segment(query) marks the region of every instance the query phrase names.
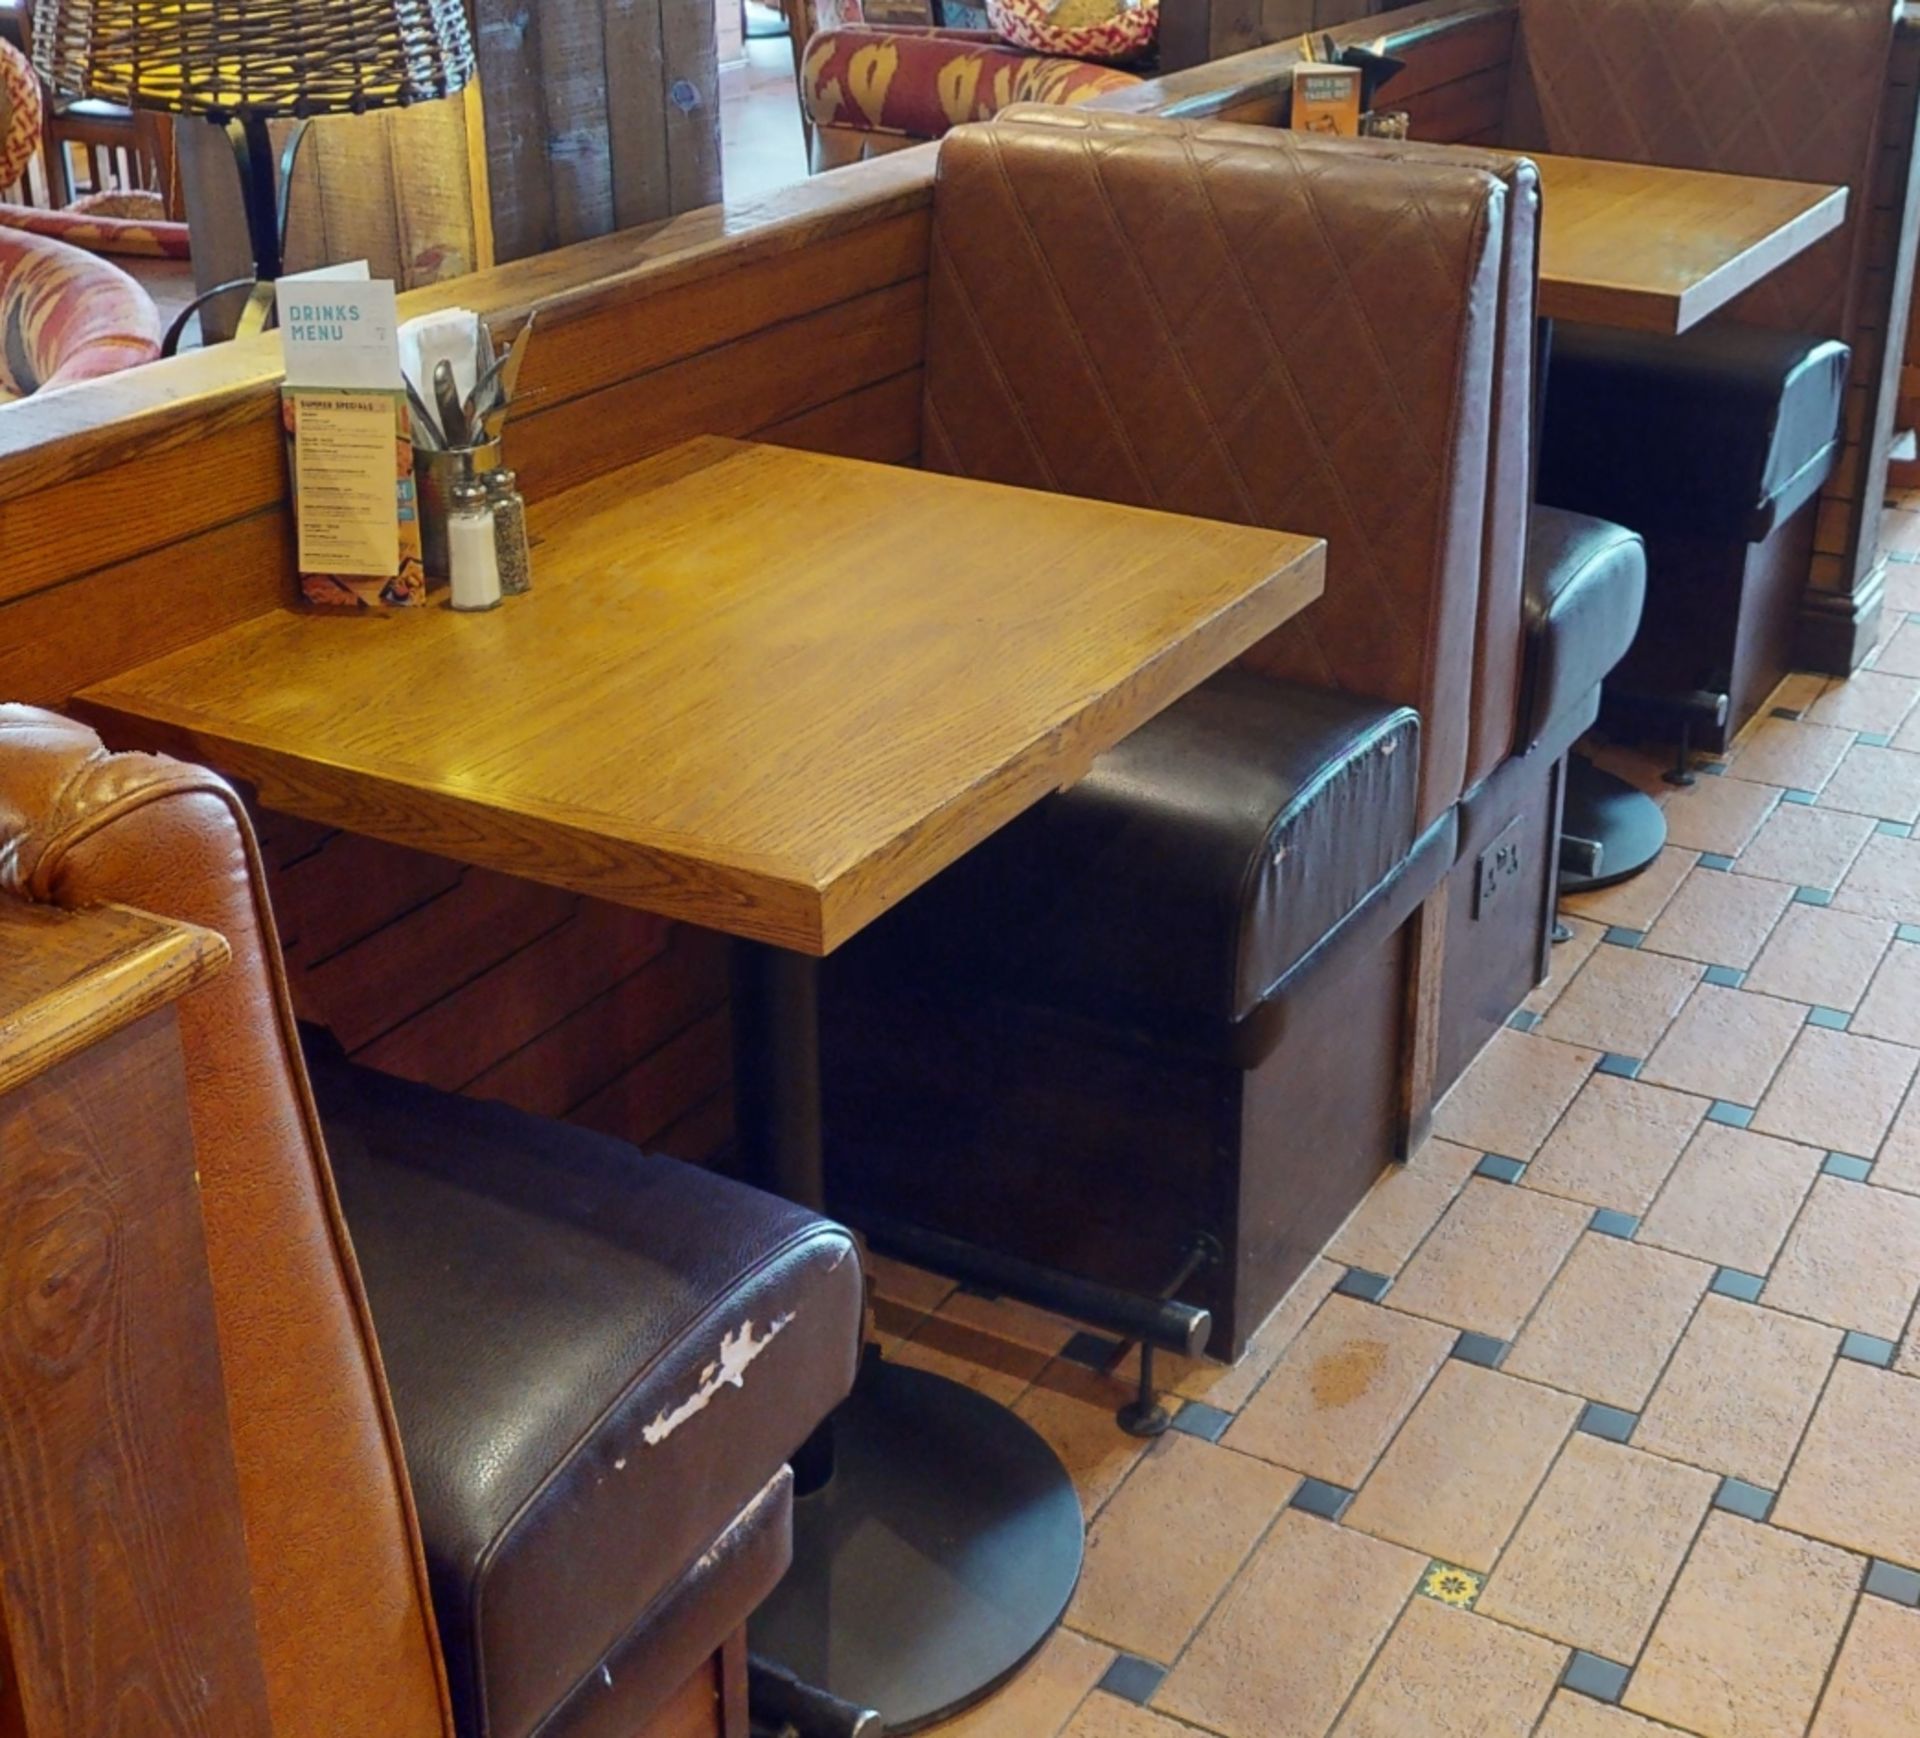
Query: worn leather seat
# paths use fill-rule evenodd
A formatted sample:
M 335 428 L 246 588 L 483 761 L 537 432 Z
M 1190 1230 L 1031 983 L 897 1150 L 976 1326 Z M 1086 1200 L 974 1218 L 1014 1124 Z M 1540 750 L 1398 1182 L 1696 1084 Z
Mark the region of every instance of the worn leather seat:
M 1707 737 L 1717 746 L 1759 708 L 1789 666 L 1798 604 L 1810 559 L 1817 497 L 1837 461 L 1850 352 L 1838 341 L 1727 323 L 1712 323 L 1680 338 L 1566 328 L 1556 333 L 1538 487 L 1540 501 L 1615 521 L 1644 535 L 1648 548 L 1648 597 L 1641 631 L 1608 693 L 1641 713 L 1647 704 L 1684 705 L 1691 694 L 1726 695 L 1725 732 Z
M 1129 1292 L 1178 1296 L 1213 1312 L 1215 1351 L 1236 1353 L 1405 1141 L 1414 914 L 1454 867 L 1459 796 L 1475 756 L 1476 696 L 1517 657 L 1523 497 L 1513 460 L 1531 336 L 1533 168 L 1493 157 L 1313 143 L 1279 131 L 1058 110 L 1019 110 L 942 142 L 927 346 L 924 463 L 961 475 L 1317 534 L 1328 541 L 1324 595 L 1230 670 L 1205 680 L 988 847 L 853 944 L 826 977 L 828 1186 L 853 1222 L 930 1233 Z M 1380 273 L 1393 236 L 1434 269 Z M 1483 664 L 1482 605 L 1514 630 Z M 1220 1260 L 1195 1273 L 1194 1248 L 1218 1247 Z
M 165 757 L 108 753 L 84 725 L 29 706 L 0 706 L 0 891 L 65 907 L 118 901 L 217 931 L 233 950 L 229 969 L 179 1004 L 178 1017 L 258 1641 L 274 1733 L 292 1738 L 627 1738 L 718 1686 L 710 1662 L 783 1570 L 791 1542 L 785 1461 L 852 1384 L 863 1308 L 860 1266 L 847 1233 L 777 1200 L 561 1124 L 323 1065 L 324 1126 L 301 1054 L 258 851 L 237 794 L 213 773 Z
M 1086 776 L 997 835 L 875 929 L 866 949 L 923 967 L 937 957 L 954 984 L 978 984 L 1201 1043 L 1216 1042 L 1259 1007 L 1309 954 L 1402 867 L 1412 847 L 1419 772 L 1419 719 L 1413 710 L 1234 671 L 1215 677 L 1100 757 Z
M 1526 647 L 1521 705 L 1521 740 L 1529 746 L 1547 744 L 1551 753 L 1561 752 L 1591 725 L 1598 713 L 1601 685 L 1631 644 L 1641 618 L 1646 582 L 1644 543 L 1638 534 L 1606 521 L 1553 508 L 1537 507 L 1529 522 L 1524 587 Z
M 1645 533 L 1672 532 L 1760 543 L 1817 494 L 1837 458 L 1850 351 L 1839 341 L 1737 325 L 1711 323 L 1679 338 L 1568 325 L 1556 328 L 1539 485 L 1540 498 L 1627 523 Z
M 686 1605 L 752 1609 L 785 1571 L 795 1427 L 821 1419 L 846 1393 L 861 1307 L 858 1266 L 845 1231 L 781 1200 L 592 1132 L 315 1057 L 312 1076 L 339 1192 L 368 1294 L 408 1461 L 458 1728 L 488 1738 L 633 1733 L 714 1646 L 705 1625 L 674 1620 Z

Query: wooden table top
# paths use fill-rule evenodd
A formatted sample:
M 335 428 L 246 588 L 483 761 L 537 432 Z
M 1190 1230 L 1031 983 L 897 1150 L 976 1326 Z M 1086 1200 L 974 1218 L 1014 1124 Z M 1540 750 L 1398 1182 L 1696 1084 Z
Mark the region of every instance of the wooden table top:
M 827 952 L 1320 595 L 1325 551 L 1319 540 L 712 437 L 696 441 L 535 506 L 535 590 L 483 615 L 430 608 L 340 619 L 280 610 L 89 689 L 74 704 L 116 743 L 168 750 L 254 784 L 263 803 L 281 811 L 813 955 Z
M 1540 172 L 1542 191 L 1542 253 L 1538 311 L 1543 316 L 1671 334 L 1683 333 L 1840 226 L 1846 215 L 1846 188 L 1530 153 Z

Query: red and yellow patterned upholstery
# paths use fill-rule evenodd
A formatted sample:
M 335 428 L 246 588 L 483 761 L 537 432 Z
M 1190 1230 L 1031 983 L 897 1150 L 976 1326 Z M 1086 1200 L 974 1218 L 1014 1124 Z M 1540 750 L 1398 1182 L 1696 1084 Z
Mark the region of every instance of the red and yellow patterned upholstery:
M 0 201 L 0 230 L 20 230 L 52 238 L 94 253 L 131 257 L 185 260 L 191 256 L 187 224 L 165 219 L 165 199 L 152 191 L 112 189 L 83 196 L 62 211 Z M 44 117 L 41 87 L 31 65 L 12 44 L 0 39 L 0 189 L 9 189 L 21 180 L 39 150 Z
M 155 305 L 139 284 L 111 262 L 45 237 L 0 227 L 0 401 L 113 373 L 159 357 L 162 324 Z
M 800 67 L 803 110 L 814 127 L 851 129 L 922 140 L 937 139 L 956 124 L 987 119 L 1013 103 L 1075 104 L 1139 82 L 1136 75 L 1076 60 L 1028 54 L 989 33 L 912 27 L 849 26 L 822 31 L 807 44 Z
M 9 43 L 0 39 L 0 190 L 9 189 L 22 180 L 38 151 L 43 121 L 43 103 L 38 79 L 27 59 Z

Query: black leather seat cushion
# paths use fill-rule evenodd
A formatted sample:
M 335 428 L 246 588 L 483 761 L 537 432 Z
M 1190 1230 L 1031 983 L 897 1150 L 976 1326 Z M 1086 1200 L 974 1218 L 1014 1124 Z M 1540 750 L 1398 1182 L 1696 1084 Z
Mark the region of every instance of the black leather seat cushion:
M 1640 532 L 1760 541 L 1818 491 L 1837 457 L 1849 352 L 1843 343 L 1727 323 L 1711 323 L 1679 337 L 1560 324 L 1555 328 L 1550 356 L 1538 494 L 1540 501 L 1613 520 Z
M 1103 1021 L 1217 1033 L 1252 1012 L 1284 976 L 1394 872 L 1412 848 L 1419 767 L 1419 720 L 1412 710 L 1229 670 L 1207 681 L 1099 758 L 1085 777 L 1009 826 L 876 927 L 863 954 L 885 951 L 890 965 L 1086 1013 Z
M 1641 617 L 1646 588 L 1646 557 L 1642 537 L 1613 523 L 1551 507 L 1535 507 L 1529 520 L 1524 583 L 1524 606 L 1527 637 L 1520 738 L 1527 745 L 1566 734 L 1569 719 L 1577 729 L 1591 722 L 1600 684 L 1631 646 Z
M 631 1634 L 671 1597 L 852 1383 L 864 1310 L 860 1262 L 845 1230 L 766 1194 L 584 1130 L 321 1061 L 313 1079 L 342 1200 L 366 1284 L 416 1497 L 457 1717 L 463 1734 L 523 1738 L 580 1685 L 602 1677 L 611 1716 L 636 1732 L 677 1683 L 648 1668 Z M 718 1613 L 715 1646 L 744 1614 Z

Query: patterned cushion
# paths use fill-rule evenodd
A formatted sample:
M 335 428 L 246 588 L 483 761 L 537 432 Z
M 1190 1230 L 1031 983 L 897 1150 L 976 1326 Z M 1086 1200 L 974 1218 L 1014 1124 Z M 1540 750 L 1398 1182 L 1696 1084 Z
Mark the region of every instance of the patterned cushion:
M 159 315 L 149 296 L 132 278 L 111 263 L 48 238 L 0 228 L 0 390 L 21 396 L 112 373 L 158 357 L 162 333 Z
M 185 222 L 158 220 L 159 195 L 137 192 L 90 195 L 66 210 L 52 211 L 21 205 L 0 204 L 0 231 L 14 229 L 49 237 L 97 254 L 182 260 L 190 258 L 189 229 Z M 157 215 L 151 219 L 129 215 L 134 209 L 152 209 Z
M 809 119 L 815 124 L 932 140 L 960 123 L 988 119 L 1001 109 L 1020 102 L 1074 104 L 1139 82 L 1134 75 L 1079 61 L 1034 56 L 1011 48 L 984 33 L 896 27 L 840 29 L 821 33 L 808 44 L 802 64 L 802 97 Z
M 10 43 L 0 39 L 0 190 L 10 188 L 22 179 L 38 150 L 42 127 L 42 100 L 38 78 L 26 58 Z
M 1038 53 L 1101 61 L 1123 61 L 1136 59 L 1152 47 L 1157 33 L 1158 0 L 988 0 L 988 14 L 996 31 L 1012 43 Z

